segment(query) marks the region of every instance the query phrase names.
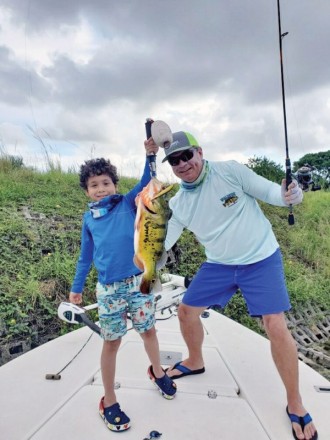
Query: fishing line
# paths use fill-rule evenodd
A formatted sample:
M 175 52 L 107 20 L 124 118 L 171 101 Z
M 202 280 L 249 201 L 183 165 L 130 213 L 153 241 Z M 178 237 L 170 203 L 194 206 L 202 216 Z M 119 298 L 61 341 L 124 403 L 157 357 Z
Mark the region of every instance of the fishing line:
M 48 153 L 47 148 L 54 154 L 60 155 L 54 148 L 51 144 L 46 145 L 40 133 L 42 131 L 47 135 L 48 139 L 53 139 L 50 135 L 45 129 L 41 129 L 38 124 L 34 109 L 33 102 L 33 95 L 34 97 L 33 88 L 31 70 L 31 68 L 28 64 L 28 42 L 29 38 L 28 31 L 28 26 L 30 22 L 31 8 L 32 0 L 28 0 L 26 16 L 24 30 L 24 36 L 25 68 L 27 72 L 28 83 L 27 86 L 28 89 L 27 98 L 28 103 L 32 121 L 32 127 L 28 125 L 27 126 L 30 130 L 33 136 L 42 146 L 47 159 L 49 161 Z M 67 140 L 62 141 L 74 146 L 88 156 L 91 152 L 86 153 L 87 149 L 80 146 L 80 145 Z M 95 150 L 95 146 L 92 144 L 91 151 Z M 90 155 L 93 157 L 93 154 Z
M 294 97 L 293 89 L 291 84 L 290 65 L 288 59 L 290 58 L 283 54 L 284 62 L 285 60 L 286 69 L 285 78 L 286 82 L 288 85 L 287 89 L 289 92 L 289 97 L 291 97 L 290 102 L 289 100 L 291 110 L 294 116 L 294 119 L 297 130 L 297 136 L 299 137 L 300 143 L 300 149 L 304 150 L 303 145 L 303 141 L 302 139 L 300 127 L 298 121 L 296 110 L 296 108 L 294 104 L 294 100 L 293 95 Z
M 33 0 L 29 0 L 27 6 L 27 10 L 24 31 L 24 36 L 25 58 L 25 67 L 27 71 L 28 81 L 28 102 L 35 131 L 38 132 L 37 122 L 36 119 L 32 102 L 33 91 L 32 84 L 31 72 L 27 62 L 28 58 L 28 49 L 27 40 L 28 42 L 27 28 L 29 23 L 30 17 L 31 1 Z
M 45 379 L 50 380 L 60 380 L 61 378 L 60 372 L 61 374 L 74 360 L 82 351 L 86 346 L 92 337 L 94 333 L 95 332 L 92 332 L 84 344 L 76 354 L 72 358 L 59 372 L 55 374 L 49 373 L 45 375 Z

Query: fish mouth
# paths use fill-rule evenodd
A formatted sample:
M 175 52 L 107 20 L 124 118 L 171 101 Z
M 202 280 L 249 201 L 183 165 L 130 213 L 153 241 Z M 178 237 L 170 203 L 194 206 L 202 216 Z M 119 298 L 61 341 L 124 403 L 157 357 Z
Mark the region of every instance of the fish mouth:
M 173 184 L 172 184 L 168 186 L 162 190 L 151 199 L 152 200 L 154 200 L 161 196 L 162 196 L 171 190 L 174 186 Z
M 168 186 L 162 190 L 160 192 L 150 199 L 151 203 L 152 202 L 159 197 L 160 197 L 164 195 L 171 190 L 174 186 L 173 184 Z M 153 210 L 146 204 L 144 204 L 144 206 L 147 211 L 152 214 L 156 214 L 157 212 Z
M 145 210 L 151 214 L 156 214 L 156 211 L 151 210 L 147 205 L 144 205 L 144 208 L 147 209 Z

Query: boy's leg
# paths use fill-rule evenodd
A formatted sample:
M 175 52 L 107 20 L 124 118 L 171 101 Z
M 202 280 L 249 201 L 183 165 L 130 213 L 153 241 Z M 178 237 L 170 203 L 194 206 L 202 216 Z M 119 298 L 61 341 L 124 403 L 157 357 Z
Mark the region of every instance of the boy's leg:
M 116 365 L 116 359 L 117 353 L 122 339 L 118 339 L 113 341 L 104 341 L 101 356 L 101 371 L 104 388 L 104 406 L 108 407 L 117 402 L 116 397 L 114 389 L 115 373 Z
M 126 320 L 126 312 L 127 304 L 125 298 L 125 291 L 126 285 L 123 286 L 119 283 L 106 286 L 97 283 L 96 290 L 98 305 L 98 311 L 101 330 L 101 336 L 104 340 L 101 356 L 101 371 L 105 394 L 103 403 L 106 408 L 116 403 L 116 398 L 114 390 L 114 386 L 116 363 L 116 358 L 119 347 L 121 343 L 121 339 L 127 331 Z
M 164 372 L 161 366 L 160 361 L 159 344 L 154 325 L 152 328 L 148 330 L 143 333 L 140 333 L 141 337 L 143 340 L 145 349 L 148 356 L 154 372 L 156 378 L 164 377 Z
M 154 296 L 143 294 L 137 290 L 135 285 L 128 300 L 133 327 L 140 335 L 143 341 L 146 352 L 152 365 L 148 368 L 148 375 L 149 377 L 165 399 L 172 399 L 176 393 L 176 385 L 166 374 L 162 368 L 160 362 L 159 344 L 155 328 L 155 307 Z
M 155 327 L 155 304 L 153 295 L 142 294 L 139 290 L 136 290 L 138 286 L 134 286 L 132 289 L 128 298 L 128 309 L 131 315 L 132 324 L 134 328 L 139 334 L 143 340 L 145 349 L 148 356 L 153 367 L 156 377 L 160 377 L 164 375 L 164 373 L 161 367 L 160 362 L 159 345 Z
M 167 399 L 173 399 L 175 395 L 177 390 L 176 385 L 171 378 L 169 378 L 163 369 L 160 362 L 160 358 L 158 338 L 157 337 L 155 327 L 153 327 L 140 334 L 143 340 L 145 349 L 150 360 L 151 364 L 148 369 L 148 375 L 150 379 L 154 384 L 163 397 Z

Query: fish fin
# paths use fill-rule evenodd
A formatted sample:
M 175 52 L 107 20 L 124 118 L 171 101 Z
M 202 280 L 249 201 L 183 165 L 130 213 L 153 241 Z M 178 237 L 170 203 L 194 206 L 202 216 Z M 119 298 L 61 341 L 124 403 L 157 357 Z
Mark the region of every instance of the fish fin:
M 161 281 L 159 277 L 157 277 L 157 278 L 153 284 L 152 283 L 151 293 L 161 292 L 163 288 L 162 285 Z
M 168 258 L 168 255 L 166 251 L 164 250 L 162 255 L 158 261 L 156 265 L 156 269 L 159 270 L 165 266 Z
M 142 260 L 139 259 L 135 253 L 133 260 L 133 263 L 142 271 L 144 270 L 144 266 Z

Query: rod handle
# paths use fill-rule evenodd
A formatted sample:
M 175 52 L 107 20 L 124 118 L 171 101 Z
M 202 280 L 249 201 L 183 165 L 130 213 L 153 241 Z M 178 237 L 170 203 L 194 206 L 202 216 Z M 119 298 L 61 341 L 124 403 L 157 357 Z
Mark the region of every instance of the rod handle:
M 147 156 L 148 158 L 149 165 L 151 177 L 156 177 L 156 155 L 154 154 L 152 154 Z M 145 124 L 146 136 L 148 140 L 151 136 L 151 126 L 154 121 L 150 118 L 147 118 Z
M 292 180 L 291 166 L 291 162 L 289 158 L 286 158 L 286 163 L 285 161 L 286 169 L 286 189 L 288 189 L 288 186 L 291 184 Z M 288 224 L 291 225 L 289 226 L 294 225 L 295 221 L 293 213 L 293 209 L 292 204 L 289 205 Z

